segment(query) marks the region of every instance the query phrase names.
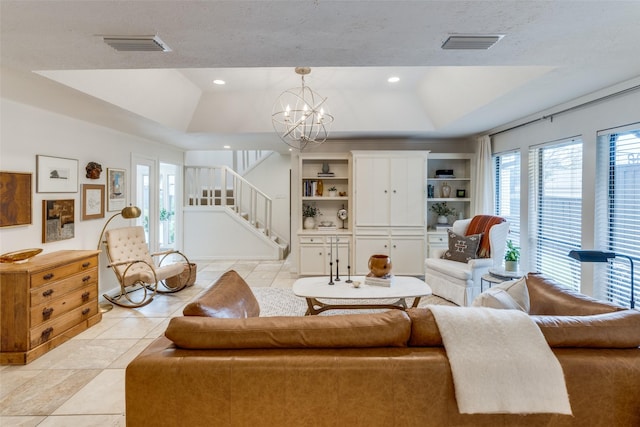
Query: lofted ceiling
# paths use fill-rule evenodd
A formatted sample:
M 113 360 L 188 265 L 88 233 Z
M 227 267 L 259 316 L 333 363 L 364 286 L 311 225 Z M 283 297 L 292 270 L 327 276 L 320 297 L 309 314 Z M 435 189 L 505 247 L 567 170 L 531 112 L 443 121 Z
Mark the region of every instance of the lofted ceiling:
M 0 1 L 0 57 L 2 69 L 2 96 L 186 149 L 254 148 L 284 150 L 269 121 L 273 105 L 280 92 L 300 84 L 294 66 L 313 67 L 305 83 L 324 96 L 334 118 L 331 139 L 394 138 L 409 140 L 468 138 L 540 111 L 640 76 L 640 1 L 185 1 Z M 118 52 L 103 42 L 102 35 L 156 35 L 171 48 L 170 52 Z M 504 34 L 504 38 L 489 50 L 444 50 L 440 47 L 450 34 Z M 227 81 L 225 86 L 212 85 L 214 78 Z M 397 83 L 386 82 L 392 76 L 400 77 Z

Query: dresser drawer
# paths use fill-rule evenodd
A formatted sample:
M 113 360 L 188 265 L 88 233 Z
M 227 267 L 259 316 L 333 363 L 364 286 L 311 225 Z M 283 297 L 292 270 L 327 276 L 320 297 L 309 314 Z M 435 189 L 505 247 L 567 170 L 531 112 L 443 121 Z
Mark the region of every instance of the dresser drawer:
M 79 272 L 85 271 L 89 269 L 96 268 L 98 265 L 98 256 L 93 256 L 64 265 L 35 273 L 31 277 L 31 287 L 33 288 L 41 286 L 48 283 L 54 282 Z
M 66 294 L 89 284 L 93 284 L 97 283 L 98 277 L 98 269 L 95 267 L 68 277 L 62 280 L 46 284 L 36 289 L 32 289 L 30 292 L 31 300 L 31 308 L 54 300 Z
M 97 300 L 90 302 L 64 314 L 58 318 L 44 323 L 36 327 L 30 329 L 30 344 L 31 348 L 35 347 L 48 341 L 54 337 L 61 334 L 85 320 L 99 313 Z
M 41 305 L 35 306 L 31 309 L 30 324 L 32 328 L 44 322 L 56 319 L 68 312 L 92 301 L 97 301 L 98 297 L 97 285 L 91 283 L 82 288 L 67 294 Z
M 303 236 L 305 237 L 300 237 L 300 243 L 303 244 L 324 244 L 324 237 L 322 236 L 317 236 L 313 237 L 307 236 Z

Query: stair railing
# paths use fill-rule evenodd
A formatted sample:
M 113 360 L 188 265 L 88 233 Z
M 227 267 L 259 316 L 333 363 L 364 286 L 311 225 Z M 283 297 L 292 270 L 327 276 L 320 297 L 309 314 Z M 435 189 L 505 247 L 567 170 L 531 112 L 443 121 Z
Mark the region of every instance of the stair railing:
M 263 230 L 265 235 L 271 236 L 272 230 L 272 199 L 263 192 L 227 166 L 185 166 L 184 173 L 185 181 L 184 206 L 224 206 L 234 210 L 238 214 L 243 216 L 255 227 Z

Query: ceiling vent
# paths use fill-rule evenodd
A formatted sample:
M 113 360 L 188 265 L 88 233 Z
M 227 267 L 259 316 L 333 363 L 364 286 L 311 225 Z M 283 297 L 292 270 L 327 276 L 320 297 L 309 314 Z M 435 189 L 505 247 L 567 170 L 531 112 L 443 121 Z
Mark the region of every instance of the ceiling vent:
M 167 52 L 172 50 L 158 37 L 156 36 L 103 36 L 104 42 L 113 48 L 118 51 L 131 52 Z
M 446 41 L 441 45 L 442 49 L 451 50 L 486 50 L 490 48 L 503 38 L 505 35 L 457 35 L 453 36 L 449 36 Z

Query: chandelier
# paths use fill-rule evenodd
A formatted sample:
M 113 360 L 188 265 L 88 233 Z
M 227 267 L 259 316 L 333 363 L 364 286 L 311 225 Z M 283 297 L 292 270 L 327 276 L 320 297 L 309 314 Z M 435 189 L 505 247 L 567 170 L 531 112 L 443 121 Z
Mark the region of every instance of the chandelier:
M 289 89 L 283 92 L 275 102 L 272 112 L 272 123 L 281 140 L 294 149 L 302 151 L 310 144 L 319 145 L 326 141 L 333 118 L 328 112 L 328 108 L 325 104 L 326 99 L 305 85 L 305 76 L 311 72 L 310 67 L 296 67 L 295 72 L 301 76 L 302 83 L 300 87 Z

